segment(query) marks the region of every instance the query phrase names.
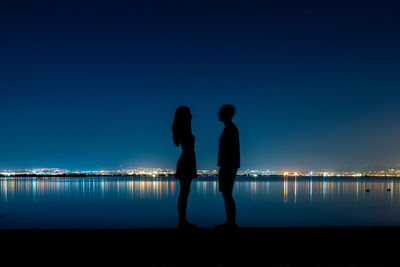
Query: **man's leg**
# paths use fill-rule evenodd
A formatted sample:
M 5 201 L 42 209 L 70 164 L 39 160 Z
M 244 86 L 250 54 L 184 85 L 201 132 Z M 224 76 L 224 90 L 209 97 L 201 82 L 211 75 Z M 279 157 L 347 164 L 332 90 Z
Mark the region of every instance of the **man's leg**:
M 226 215 L 227 219 L 226 223 L 230 225 L 236 225 L 236 205 L 233 196 L 233 192 L 234 184 L 236 176 L 236 169 L 228 169 L 226 170 L 225 171 L 225 185 L 222 191 L 223 199 L 224 197 Z
M 222 195 L 224 199 L 226 216 L 227 219 L 225 223 L 216 226 L 216 228 L 236 227 L 236 206 L 232 195 L 233 191 L 234 183 L 236 175 L 236 169 L 231 170 L 229 169 L 221 168 L 219 174 L 219 188 Z
M 229 190 L 222 192 L 223 198 L 224 198 L 226 215 L 227 219 L 227 224 L 237 225 L 236 224 L 236 206 L 233 198 L 232 191 L 227 191 Z

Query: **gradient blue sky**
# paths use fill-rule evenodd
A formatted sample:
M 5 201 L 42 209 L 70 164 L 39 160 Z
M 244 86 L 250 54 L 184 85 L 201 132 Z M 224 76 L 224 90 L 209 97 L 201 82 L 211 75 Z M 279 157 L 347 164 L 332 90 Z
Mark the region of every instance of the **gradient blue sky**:
M 39 167 L 84 168 L 88 169 L 136 166 L 157 166 L 174 168 L 180 151 L 174 147 L 171 137 L 171 125 L 175 109 L 180 105 L 189 105 L 193 114 L 193 124 L 199 168 L 216 168 L 218 137 L 224 126 L 216 118 L 221 104 L 230 103 L 237 107 L 237 115 L 234 120 L 240 129 L 242 150 L 242 167 L 280 169 L 291 168 L 318 169 L 382 164 L 391 165 L 400 163 L 400 49 L 400 5 L 393 1 L 349 1 L 276 1 L 274 5 L 265 1 L 34 1 L 2 1 L 0 11 L 0 168 Z

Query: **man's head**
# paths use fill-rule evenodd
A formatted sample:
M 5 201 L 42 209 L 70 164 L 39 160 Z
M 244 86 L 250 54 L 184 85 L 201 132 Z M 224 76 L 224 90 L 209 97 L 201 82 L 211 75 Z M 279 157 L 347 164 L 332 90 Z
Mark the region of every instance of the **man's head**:
M 235 113 L 235 108 L 234 106 L 229 104 L 226 104 L 222 106 L 219 113 L 219 120 L 223 122 L 230 122 Z

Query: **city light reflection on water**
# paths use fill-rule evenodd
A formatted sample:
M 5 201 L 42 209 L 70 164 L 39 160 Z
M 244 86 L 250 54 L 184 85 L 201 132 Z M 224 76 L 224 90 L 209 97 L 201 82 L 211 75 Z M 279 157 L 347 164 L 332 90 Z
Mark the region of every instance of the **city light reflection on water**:
M 59 177 L 51 178 L 8 177 L 0 179 L 0 228 L 109 228 L 132 227 L 174 227 L 176 223 L 176 202 L 179 191 L 179 183 L 173 178 L 106 177 L 64 178 Z M 333 178 L 287 177 L 247 178 L 237 178 L 234 193 L 238 208 L 238 221 L 241 226 L 355 226 L 400 225 L 400 183 L 398 178 Z M 211 226 L 224 220 L 223 201 L 218 190 L 217 178 L 202 178 L 194 180 L 188 208 L 189 218 L 201 226 Z

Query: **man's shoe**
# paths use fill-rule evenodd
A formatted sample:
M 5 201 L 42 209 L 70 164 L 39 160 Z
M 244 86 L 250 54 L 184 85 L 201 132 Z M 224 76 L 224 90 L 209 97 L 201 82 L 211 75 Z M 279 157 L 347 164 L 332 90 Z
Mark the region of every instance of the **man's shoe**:
M 225 223 L 217 225 L 213 228 L 218 229 L 234 229 L 238 228 L 237 224 L 235 223 L 231 223 L 225 222 Z
M 196 225 L 186 221 L 187 222 L 179 222 L 178 224 L 178 228 L 181 229 L 189 230 L 192 229 L 197 229 L 198 227 Z

